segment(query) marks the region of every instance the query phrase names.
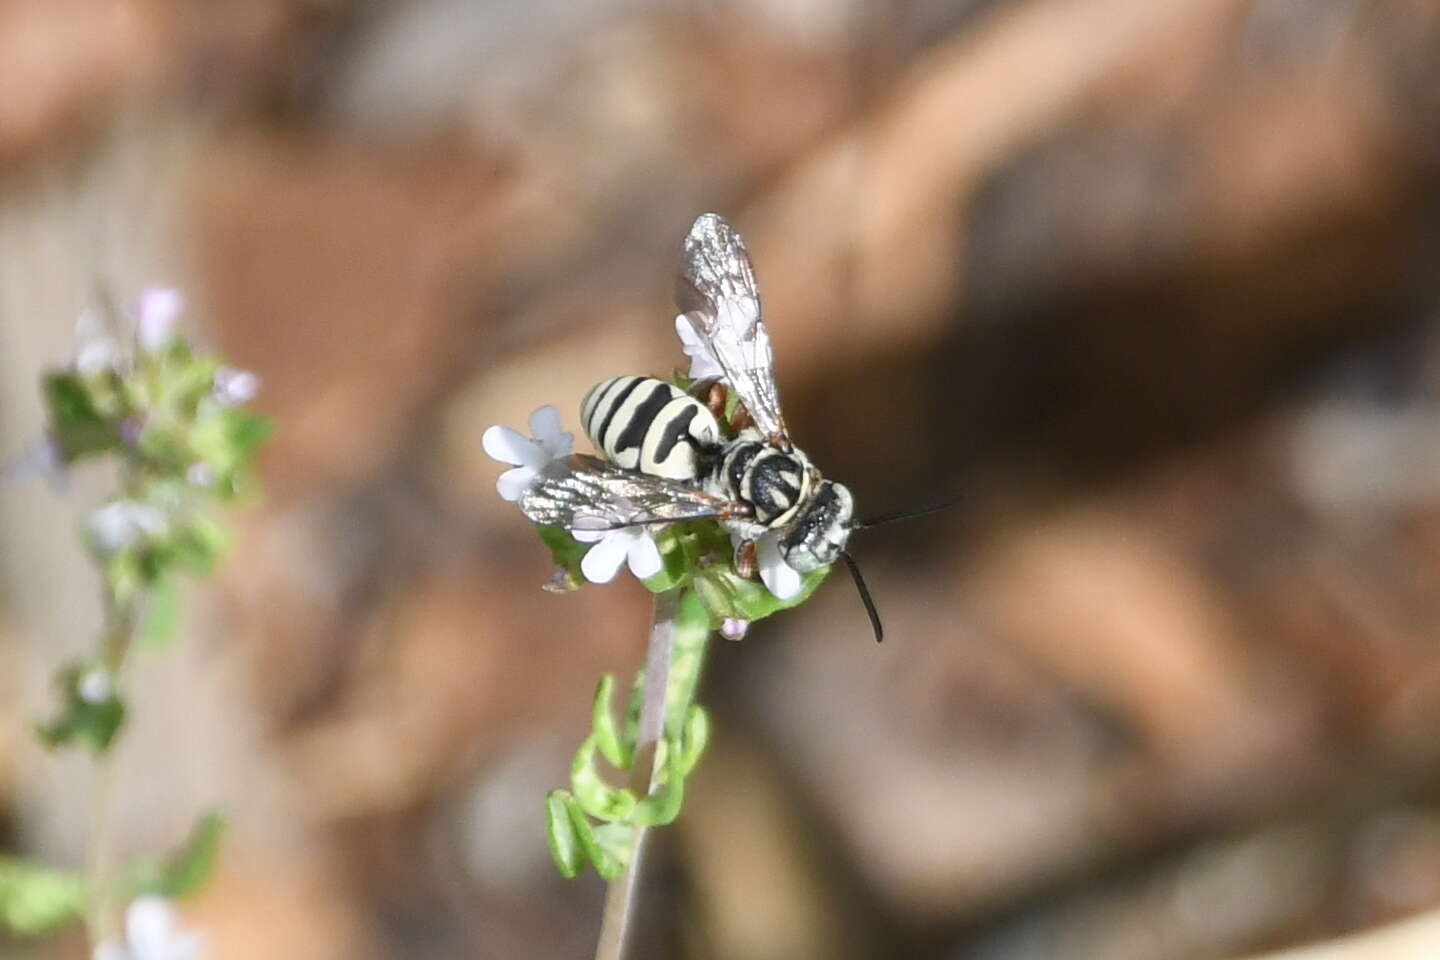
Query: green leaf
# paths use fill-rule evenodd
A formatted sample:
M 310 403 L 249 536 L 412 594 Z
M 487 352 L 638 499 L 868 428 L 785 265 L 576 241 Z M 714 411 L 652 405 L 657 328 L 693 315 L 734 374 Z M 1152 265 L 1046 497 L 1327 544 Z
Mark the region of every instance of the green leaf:
M 547 837 L 551 853 L 559 871 L 566 879 L 572 879 L 580 873 L 586 862 L 586 857 L 569 812 L 569 807 L 575 805 L 575 800 L 565 790 L 553 790 L 547 796 Z
M 64 462 L 69 463 L 79 458 L 118 448 L 120 443 L 117 424 L 97 408 L 90 388 L 77 374 L 69 372 L 51 372 L 42 377 L 42 393 L 48 410 L 52 434 L 61 452 Z
M 56 930 L 80 916 L 85 906 L 85 888 L 80 876 L 71 873 L 31 864 L 18 859 L 0 858 L 0 923 L 12 933 L 23 936 L 35 936 Z
M 615 676 L 606 673 L 601 679 L 597 687 L 592 709 L 592 734 L 601 753 L 612 766 L 621 771 L 628 771 L 633 761 L 633 743 L 623 742 L 615 722 L 612 703 Z
M 57 672 L 56 681 L 62 700 L 59 712 L 50 721 L 36 725 L 37 736 L 47 748 L 54 749 L 74 743 L 86 746 L 99 755 L 108 751 L 125 720 L 126 706 L 113 689 L 108 698 L 91 703 L 81 696 L 80 689 L 82 678 L 91 671 L 104 668 L 85 664 L 70 664 Z
M 664 775 L 661 785 L 639 801 L 627 822 L 640 826 L 662 826 L 673 822 L 678 816 L 683 805 L 684 793 L 684 772 L 681 767 L 682 750 L 680 744 L 668 738 L 664 743 Z
M 682 746 L 679 756 L 679 767 L 682 776 L 687 776 L 695 767 L 708 742 L 709 732 L 709 722 L 707 712 L 699 706 L 692 706 L 685 725 Z
M 584 741 L 572 761 L 571 774 L 571 788 L 576 799 L 585 811 L 598 819 L 612 821 L 625 819 L 635 807 L 636 799 L 633 793 L 627 789 L 616 789 L 606 783 L 595 768 L 596 738 L 592 735 Z
M 224 819 L 217 814 L 211 813 L 201 817 L 181 846 L 161 863 L 143 861 L 132 868 L 130 883 L 137 894 L 154 894 L 173 899 L 189 896 L 202 888 L 212 875 L 218 860 L 226 825 Z
M 270 420 L 245 410 L 232 408 L 225 412 L 226 430 L 232 453 L 238 459 L 248 461 L 273 431 L 273 425 Z
M 634 830 L 626 824 L 616 823 L 605 824 L 598 828 L 592 825 L 578 803 L 565 803 L 565 809 L 583 851 L 600 876 L 608 881 L 621 876 L 629 862 L 629 853 L 633 850 Z
M 180 601 L 178 588 L 174 578 L 162 576 L 155 584 L 149 598 L 138 633 L 140 645 L 153 649 L 163 649 L 173 634 L 179 618 Z
M 196 516 L 177 528 L 165 545 L 164 557 L 178 567 L 198 576 L 208 576 L 213 570 L 220 557 L 229 546 L 230 536 L 222 523 L 206 517 Z

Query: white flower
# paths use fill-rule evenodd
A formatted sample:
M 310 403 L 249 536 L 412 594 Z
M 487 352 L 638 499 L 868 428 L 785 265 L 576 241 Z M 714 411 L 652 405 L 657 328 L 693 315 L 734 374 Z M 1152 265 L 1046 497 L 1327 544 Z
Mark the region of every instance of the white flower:
M 259 376 L 251 372 L 229 367 L 222 367 L 215 372 L 213 394 L 214 400 L 222 406 L 229 407 L 239 406 L 251 400 L 257 394 L 260 384 Z
M 103 555 L 108 556 L 123 550 L 142 538 L 162 534 L 166 527 L 166 517 L 163 511 L 152 505 L 132 500 L 119 500 L 107 504 L 93 511 L 86 520 L 86 527 L 93 545 Z
M 642 526 L 632 526 L 606 531 L 591 531 L 573 528 L 571 532 L 577 541 L 594 544 L 582 558 L 581 569 L 586 579 L 593 583 L 608 583 L 614 578 L 621 565 L 627 561 L 631 572 L 639 579 L 647 579 L 660 573 L 663 565 L 658 548 L 649 530 Z
M 724 372 L 707 342 L 701 338 L 685 314 L 676 316 L 675 327 L 681 341 L 683 352 L 692 359 L 689 375 L 692 379 L 698 380 L 714 377 L 723 377 Z
M 74 358 L 75 371 L 84 376 L 93 376 L 118 369 L 125 360 L 125 355 L 119 342 L 109 331 L 100 313 L 92 308 L 81 313 L 76 322 L 75 331 L 77 346 Z
M 497 489 L 501 497 L 508 501 L 516 502 L 549 462 L 569 456 L 573 450 L 574 438 L 572 433 L 564 432 L 558 411 L 553 406 L 547 405 L 536 410 L 529 418 L 529 426 L 534 438 L 529 438 L 510 428 L 498 425 L 489 427 L 484 433 L 482 439 L 483 449 L 491 458 L 514 467 L 501 475 L 497 482 Z
M 183 296 L 173 288 L 151 287 L 143 291 L 139 299 L 136 332 L 137 340 L 141 348 L 148 353 L 157 353 L 165 349 L 175 340 L 177 323 L 184 306 Z
M 779 548 L 779 532 L 771 530 L 765 533 L 756 542 L 756 557 L 761 580 L 774 596 L 782 600 L 789 600 L 799 593 L 803 584 L 803 576 L 786 562 Z
M 177 912 L 169 901 L 157 896 L 146 896 L 135 899 L 125 911 L 126 940 L 124 944 L 102 943 L 94 950 L 94 960 L 198 960 L 204 952 L 203 938 L 200 934 L 183 930 L 179 925 Z
M 77 685 L 77 693 L 82 701 L 93 706 L 106 703 L 114 697 L 114 687 L 109 671 L 102 667 L 97 666 L 88 670 L 80 676 Z

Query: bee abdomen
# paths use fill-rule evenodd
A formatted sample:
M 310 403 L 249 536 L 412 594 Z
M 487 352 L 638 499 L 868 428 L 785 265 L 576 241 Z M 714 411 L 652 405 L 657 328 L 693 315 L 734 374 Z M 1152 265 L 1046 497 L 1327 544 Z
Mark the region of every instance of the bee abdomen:
M 721 441 L 720 426 L 706 406 L 665 381 L 650 377 L 620 376 L 595 385 L 581 403 L 581 420 L 587 436 L 603 455 L 616 465 L 656 476 L 682 480 L 696 479 L 708 468 L 705 461 Z

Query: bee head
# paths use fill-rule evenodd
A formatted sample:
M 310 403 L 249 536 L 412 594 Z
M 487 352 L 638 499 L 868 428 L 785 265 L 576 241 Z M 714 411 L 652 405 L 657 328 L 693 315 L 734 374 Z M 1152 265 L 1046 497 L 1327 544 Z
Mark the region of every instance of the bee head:
M 793 523 L 780 545 L 781 552 L 787 564 L 799 572 L 806 573 L 834 563 L 842 555 L 853 525 L 853 499 L 847 487 L 833 481 L 823 480 L 816 485 L 814 493 Z

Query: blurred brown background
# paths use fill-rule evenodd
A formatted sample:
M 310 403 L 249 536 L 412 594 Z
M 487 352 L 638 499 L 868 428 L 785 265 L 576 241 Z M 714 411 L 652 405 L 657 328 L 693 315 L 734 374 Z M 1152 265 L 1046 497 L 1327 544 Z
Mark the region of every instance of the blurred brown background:
M 540 592 L 548 557 L 513 507 L 497 498 L 479 434 L 551 401 L 574 426 L 579 396 L 598 379 L 677 366 L 670 293 L 680 240 L 695 214 L 713 208 L 737 222 L 755 258 L 795 436 L 872 514 L 964 493 L 952 512 L 859 535 L 854 543 L 890 631 L 879 649 L 843 576 L 808 605 L 713 650 L 704 696 L 718 730 L 679 823 L 667 832 L 647 901 L 646 956 L 739 960 L 1121 960 L 1231 958 L 1336 938 L 1440 907 L 1440 8 L 1433 0 L 703 0 L 680 2 L 465 0 L 0 0 L 0 450 L 17 451 L 40 429 L 35 374 L 67 356 L 74 317 L 101 281 L 128 295 L 153 282 L 182 285 L 203 334 L 264 380 L 260 405 L 278 426 L 265 460 L 266 503 L 239 518 L 240 542 L 215 590 L 191 591 L 184 642 L 142 667 L 140 708 L 121 755 L 121 836 L 134 851 L 175 844 L 199 810 L 222 807 L 234 825 L 218 878 L 185 912 L 220 958 L 582 958 L 594 948 L 602 884 L 558 879 L 543 844 L 543 792 L 564 782 L 599 673 L 632 671 L 642 655 L 649 596 L 631 580 L 561 598 Z M 26 737 L 57 663 L 92 643 L 95 584 L 68 533 L 104 482 L 82 475 L 67 498 L 35 486 L 0 491 L 0 848 L 75 864 L 84 850 L 86 765 L 46 757 Z M 1440 920 L 1335 947 L 1335 957 L 1440 957 Z M 0 946 L 4 957 L 76 958 L 78 938 Z

